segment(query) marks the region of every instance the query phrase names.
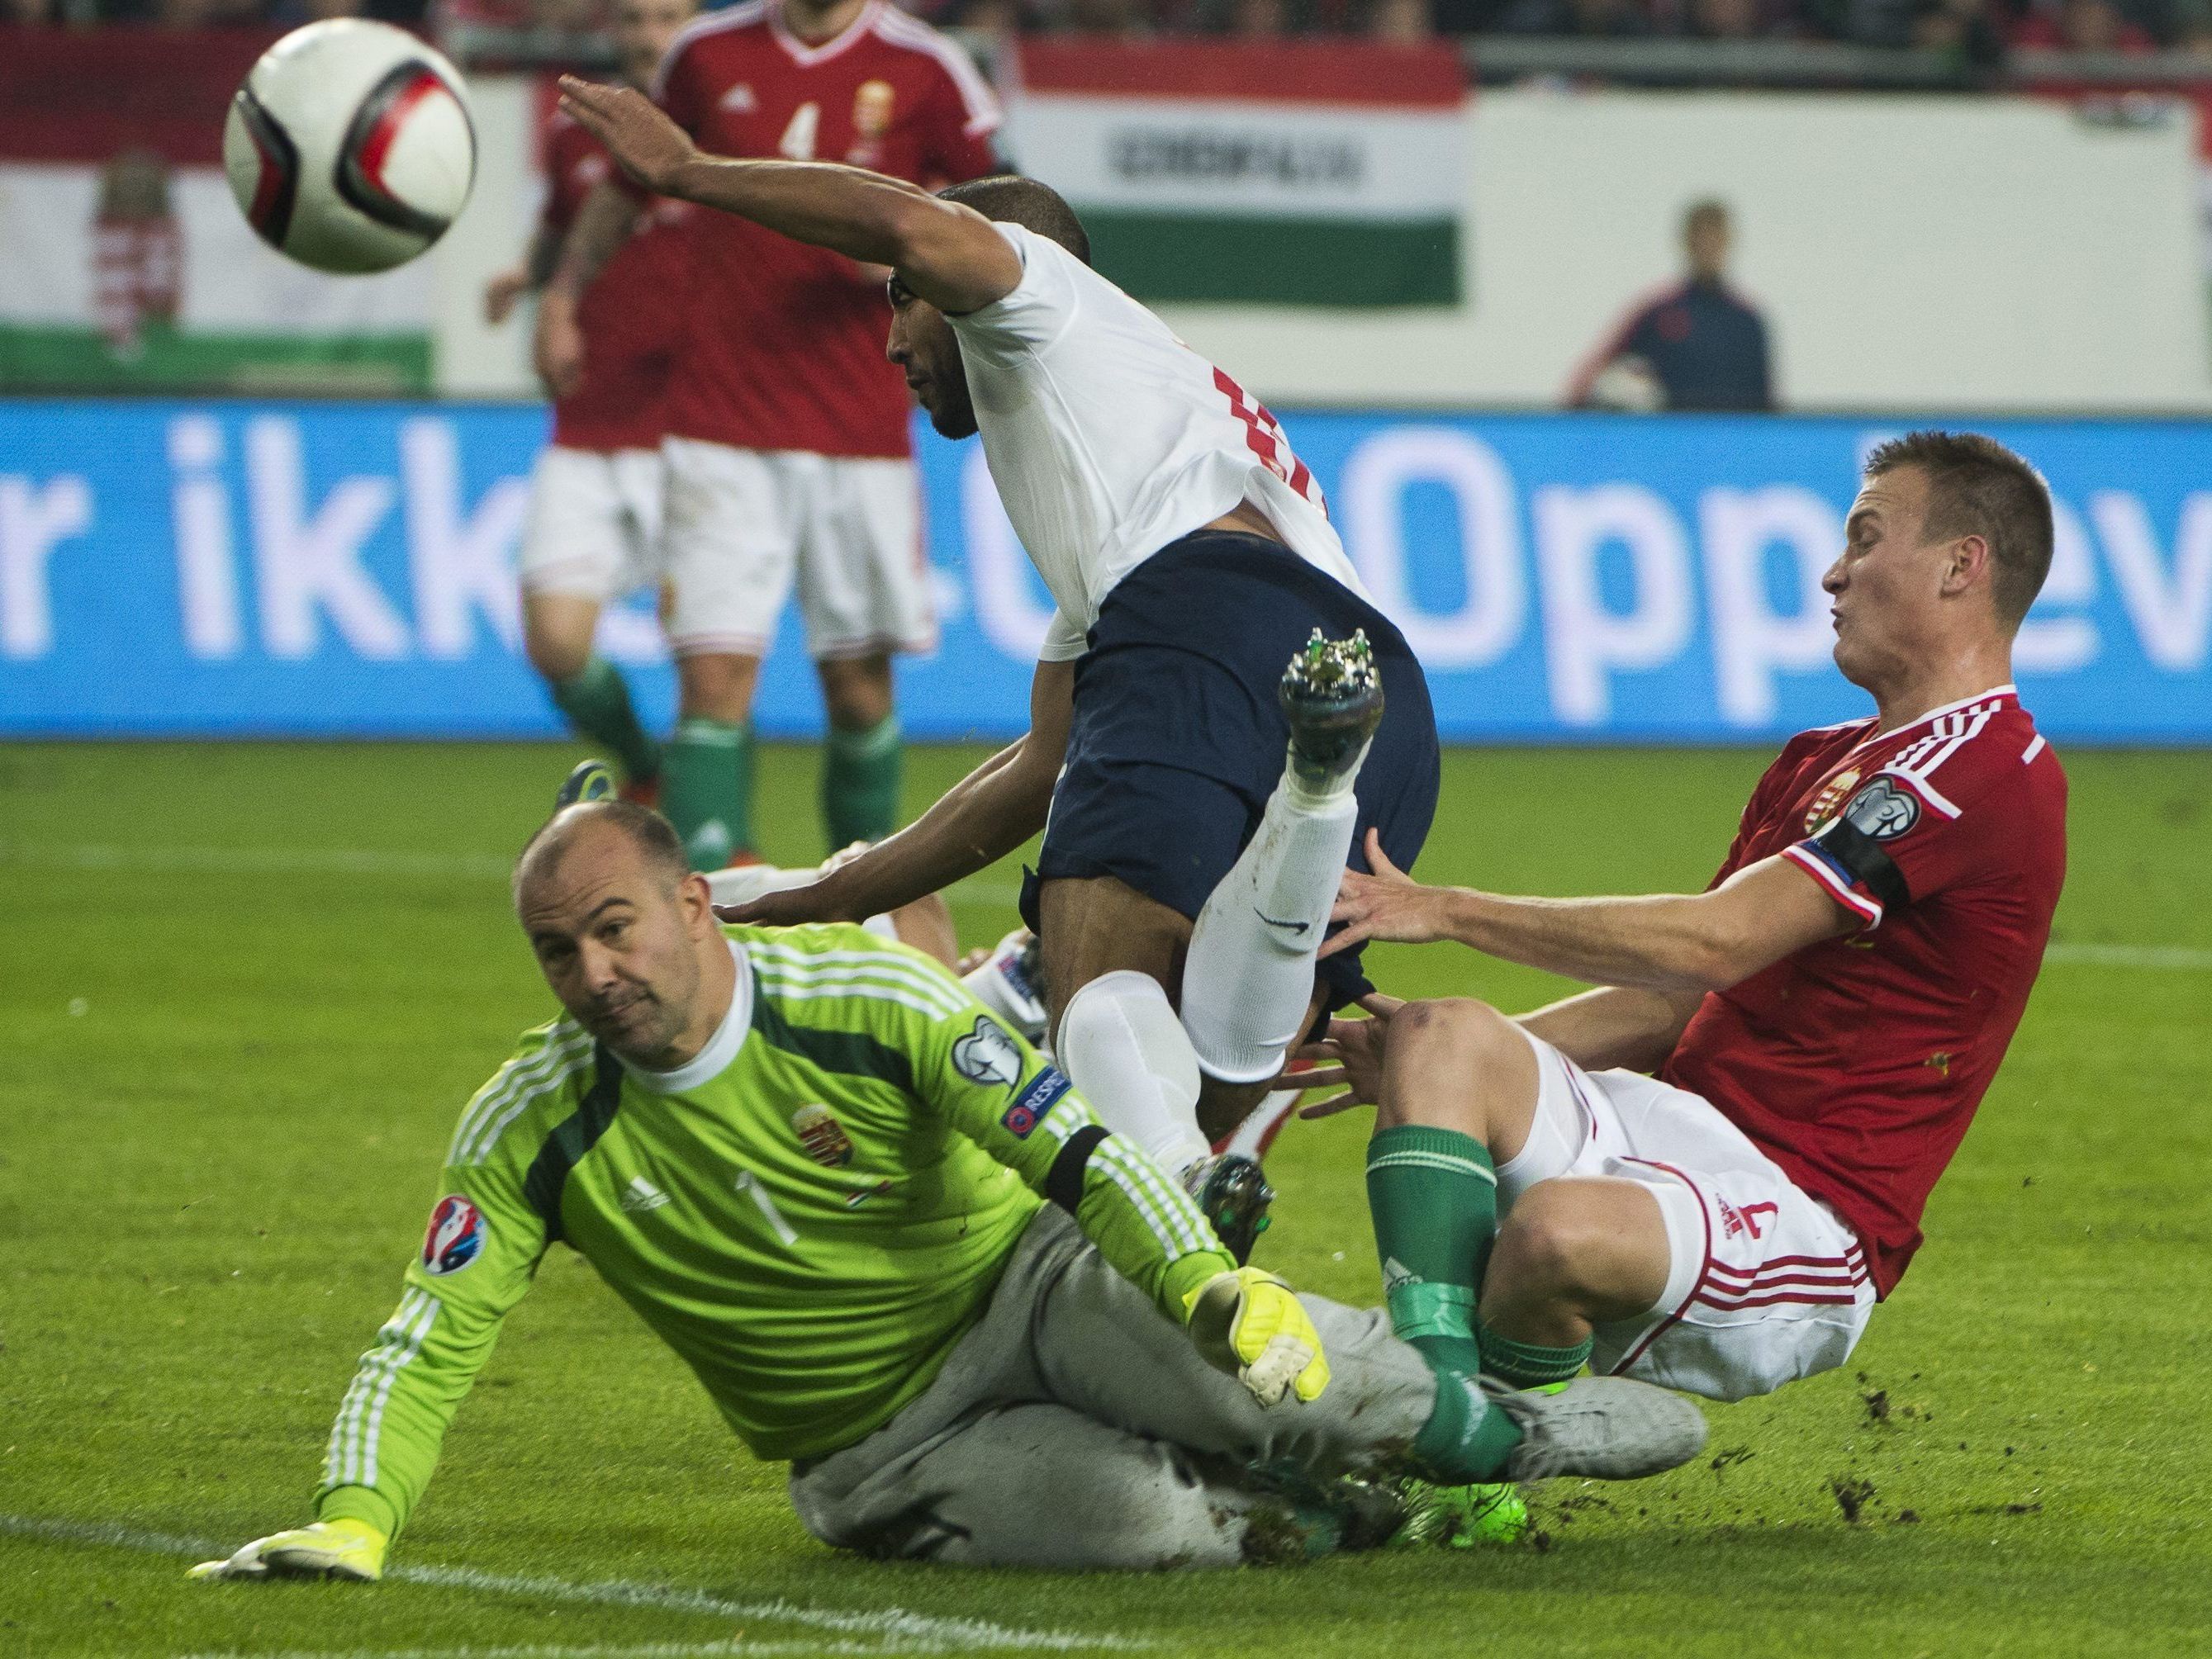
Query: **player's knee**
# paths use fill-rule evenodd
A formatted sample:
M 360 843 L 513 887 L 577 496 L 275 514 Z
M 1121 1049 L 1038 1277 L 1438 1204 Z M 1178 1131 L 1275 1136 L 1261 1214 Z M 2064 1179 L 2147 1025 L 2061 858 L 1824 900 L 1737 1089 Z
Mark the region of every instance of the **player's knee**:
M 1611 1277 L 1607 1262 L 1617 1243 L 1610 1218 L 1571 1182 L 1547 1182 L 1532 1188 L 1518 1200 L 1499 1230 L 1486 1285 L 1521 1295 L 1578 1296 L 1603 1288 Z
M 718 653 L 702 653 L 678 656 L 678 664 L 679 717 L 736 723 L 748 719 L 758 670 L 758 659 Z
M 893 689 L 888 659 L 825 660 L 817 665 L 827 717 L 833 727 L 849 732 L 868 731 L 878 726 L 894 711 Z
M 526 654 L 534 670 L 548 683 L 557 685 L 573 679 L 582 672 L 590 660 L 592 641 L 588 634 L 580 638 L 565 630 L 538 626 L 526 626 L 524 641 Z
M 1509 1051 L 1509 1046 L 1526 1046 L 1516 1026 L 1487 1004 L 1474 999 L 1449 998 L 1407 1003 L 1392 1016 L 1389 1039 L 1394 1047 L 1402 1042 L 1425 1048 L 1449 1049 L 1474 1064 Z

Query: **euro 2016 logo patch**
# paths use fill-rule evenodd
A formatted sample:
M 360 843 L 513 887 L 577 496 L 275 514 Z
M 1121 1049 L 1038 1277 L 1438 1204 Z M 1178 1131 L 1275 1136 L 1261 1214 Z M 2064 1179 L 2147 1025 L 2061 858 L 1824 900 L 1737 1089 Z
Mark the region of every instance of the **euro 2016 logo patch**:
M 487 1237 L 487 1224 L 480 1210 L 465 1196 L 450 1194 L 439 1200 L 432 1213 L 422 1246 L 422 1261 L 425 1271 L 433 1276 L 445 1276 L 465 1268 L 479 1257 Z
M 1072 1086 L 1068 1079 L 1055 1067 L 1048 1066 L 1040 1073 L 1003 1113 L 1000 1124 L 1015 1137 L 1025 1139 L 1054 1105 Z
M 1889 841 L 1905 834 L 1917 823 L 1921 810 L 1917 799 L 1909 790 L 1899 788 L 1887 778 L 1878 775 L 1846 804 L 1842 816 L 1855 830 L 1873 840 Z
M 792 1115 L 791 1125 L 803 1148 L 813 1160 L 828 1168 L 839 1168 L 849 1164 L 854 1158 L 854 1148 L 844 1129 L 825 1105 L 815 1103 L 800 1106 Z
M 1022 1067 L 1021 1055 L 1013 1037 L 988 1017 L 978 1016 L 971 1031 L 955 1042 L 952 1050 L 953 1065 L 962 1076 L 981 1086 L 1001 1085 L 1011 1086 L 1018 1081 Z

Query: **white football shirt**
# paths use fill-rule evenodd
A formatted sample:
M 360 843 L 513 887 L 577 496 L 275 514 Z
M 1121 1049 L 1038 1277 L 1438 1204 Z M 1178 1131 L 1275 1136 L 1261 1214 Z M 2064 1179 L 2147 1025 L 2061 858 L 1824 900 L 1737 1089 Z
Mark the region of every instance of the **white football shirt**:
M 1124 575 L 1170 543 L 1248 502 L 1273 526 L 1293 553 L 1364 598 L 1368 597 L 1326 515 L 1322 491 L 1271 416 L 1231 379 L 1176 338 L 1163 321 L 1056 243 L 1015 224 L 996 224 L 1024 263 L 1022 281 L 1000 301 L 948 319 L 962 344 L 966 376 L 990 471 L 1010 520 L 1058 606 L 1039 656 L 1048 662 L 1079 657 L 1104 598 Z

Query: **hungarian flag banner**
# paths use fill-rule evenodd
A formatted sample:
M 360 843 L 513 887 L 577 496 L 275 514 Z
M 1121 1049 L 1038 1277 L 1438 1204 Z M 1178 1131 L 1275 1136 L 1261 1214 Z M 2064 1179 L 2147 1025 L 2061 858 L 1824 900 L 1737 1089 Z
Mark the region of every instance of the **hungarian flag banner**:
M 259 30 L 102 29 L 93 33 L 0 25 L 0 390 L 173 390 L 425 392 L 431 384 L 434 289 L 427 261 L 373 277 L 332 276 L 296 266 L 259 241 L 238 210 L 222 167 L 222 125 L 232 94 L 275 33 Z
M 1009 94 L 1012 160 L 1067 197 L 1090 228 L 1097 268 L 1133 295 L 1146 300 L 1346 307 L 1449 306 L 1459 301 L 1461 219 L 1466 196 L 1463 64 L 1449 45 L 1393 46 L 1340 39 L 1253 44 L 1183 40 L 1130 43 L 1061 38 L 1023 41 Z

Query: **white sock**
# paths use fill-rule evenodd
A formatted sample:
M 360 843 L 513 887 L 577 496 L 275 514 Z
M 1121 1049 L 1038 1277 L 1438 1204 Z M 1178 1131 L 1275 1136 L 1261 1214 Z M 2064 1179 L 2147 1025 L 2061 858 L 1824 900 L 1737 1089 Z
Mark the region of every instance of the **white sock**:
M 1107 1129 L 1139 1145 L 1167 1170 L 1175 1173 L 1210 1153 L 1210 1145 L 1197 1127 L 1196 1106 L 1200 1088 L 1199 1065 L 1188 1038 L 1159 983 L 1141 972 L 1121 970 L 1105 974 L 1083 986 L 1070 1000 L 1061 1018 L 1057 1046 L 1058 1062 Z
M 1228 1083 L 1255 1082 L 1274 1076 L 1300 1036 L 1314 988 L 1316 952 L 1323 936 L 1352 846 L 1358 807 L 1348 779 L 1325 797 L 1316 797 L 1287 775 L 1270 797 L 1254 838 L 1210 896 L 1196 921 L 1184 969 L 1182 1019 L 1205 1073 Z

